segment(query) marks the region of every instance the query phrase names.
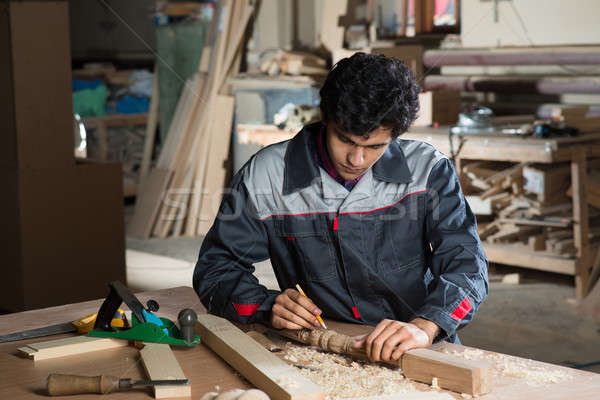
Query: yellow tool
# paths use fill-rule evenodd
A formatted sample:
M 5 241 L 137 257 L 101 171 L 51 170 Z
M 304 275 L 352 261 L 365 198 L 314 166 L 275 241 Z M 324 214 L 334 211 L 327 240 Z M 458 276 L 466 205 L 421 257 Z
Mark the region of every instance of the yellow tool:
M 316 317 L 319 322 L 322 326 L 323 328 L 328 329 L 325 324 L 321 316 L 317 315 Z M 309 298 L 308 297 L 299 285 L 298 283 L 296 286 L 296 287 L 300 294 L 307 298 Z
M 75 321 L 39 328 L 13 333 L 6 335 L 0 337 L 0 343 L 5 342 L 15 341 L 58 334 L 64 333 L 75 332 L 82 334 L 86 334 L 92 330 L 94 326 L 97 316 L 97 312 L 86 316 Z M 126 319 L 124 312 L 120 309 L 118 309 L 111 322 L 111 326 L 116 327 L 125 327 Z

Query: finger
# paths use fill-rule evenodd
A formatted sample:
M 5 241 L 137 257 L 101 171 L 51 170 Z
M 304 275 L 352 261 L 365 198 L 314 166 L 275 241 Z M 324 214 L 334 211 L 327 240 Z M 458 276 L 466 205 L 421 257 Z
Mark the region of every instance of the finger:
M 393 335 L 398 329 L 393 322 L 386 325 L 386 326 L 372 342 L 370 348 L 370 359 L 373 361 L 381 361 L 381 352 L 385 343 L 391 335 Z
M 401 343 L 394 351 L 391 356 L 392 360 L 396 361 L 399 360 L 402 355 L 407 351 L 414 348 L 418 348 L 420 347 L 417 343 L 416 341 L 412 340 L 409 339 Z
M 404 342 L 411 338 L 410 334 L 405 328 L 400 328 L 387 339 L 384 344 L 382 348 L 380 357 L 382 361 L 388 362 L 393 360 L 391 357 L 396 348 Z
M 303 319 L 308 323 L 318 328 L 320 325 L 319 321 L 316 319 L 315 315 L 308 310 L 300 304 L 296 302 L 292 299 L 288 297 L 283 297 L 280 303 L 281 305 L 291 312 L 295 314 Z
M 291 299 L 298 304 L 314 315 L 319 315 L 323 312 L 308 298 L 297 291 L 289 288 L 286 292 Z
M 276 315 L 273 315 L 272 318 L 272 322 L 271 322 L 274 328 L 279 329 L 301 330 L 303 327 L 290 321 L 284 319 Z
M 275 304 L 272 309 L 272 313 L 284 319 L 302 327 L 309 329 L 314 329 L 314 326 L 308 321 L 304 319 L 300 316 L 286 308 L 285 305 Z
M 374 341 L 379 335 L 392 321 L 387 319 L 381 321 L 375 328 L 365 339 L 365 351 L 368 358 L 371 359 L 372 349 Z

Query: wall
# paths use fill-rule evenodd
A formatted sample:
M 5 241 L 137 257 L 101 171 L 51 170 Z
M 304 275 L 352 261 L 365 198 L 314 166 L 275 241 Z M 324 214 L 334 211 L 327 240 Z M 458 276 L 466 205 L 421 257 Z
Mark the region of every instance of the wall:
M 151 49 L 155 49 L 155 29 L 153 23 L 154 2 L 146 0 L 106 0 L 102 2 L 95 0 L 69 0 L 72 56 L 75 59 L 88 58 L 103 59 L 132 59 L 153 60 L 153 53 Z
M 464 47 L 536 46 L 571 45 L 576 44 L 600 44 L 600 25 L 597 20 L 600 15 L 600 0 L 542 0 L 469 0 L 463 0 L 461 4 L 461 39 Z M 498 21 L 495 20 L 495 3 L 498 7 Z

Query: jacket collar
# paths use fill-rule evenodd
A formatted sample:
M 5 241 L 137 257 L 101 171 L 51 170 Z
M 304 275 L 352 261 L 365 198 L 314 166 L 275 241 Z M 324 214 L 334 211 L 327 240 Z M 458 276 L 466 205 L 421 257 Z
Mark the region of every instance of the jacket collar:
M 319 168 L 316 164 L 313 154 L 313 150 L 310 144 L 312 136 L 317 135 L 321 127 L 321 122 L 317 122 L 306 126 L 295 136 L 291 139 L 287 147 L 284 159 L 285 164 L 284 171 L 283 194 L 286 195 L 310 185 L 317 179 L 321 179 Z M 372 167 L 373 178 L 390 183 L 410 183 L 412 180 L 412 174 L 408 166 L 403 152 L 397 140 L 393 140 L 381 157 Z

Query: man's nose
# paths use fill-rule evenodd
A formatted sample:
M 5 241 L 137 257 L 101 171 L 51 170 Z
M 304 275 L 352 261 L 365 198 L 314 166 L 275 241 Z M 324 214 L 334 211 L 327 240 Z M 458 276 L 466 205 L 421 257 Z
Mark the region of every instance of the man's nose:
M 364 161 L 364 150 L 363 148 L 359 146 L 355 146 L 348 154 L 347 160 L 349 164 L 353 167 L 361 167 Z

